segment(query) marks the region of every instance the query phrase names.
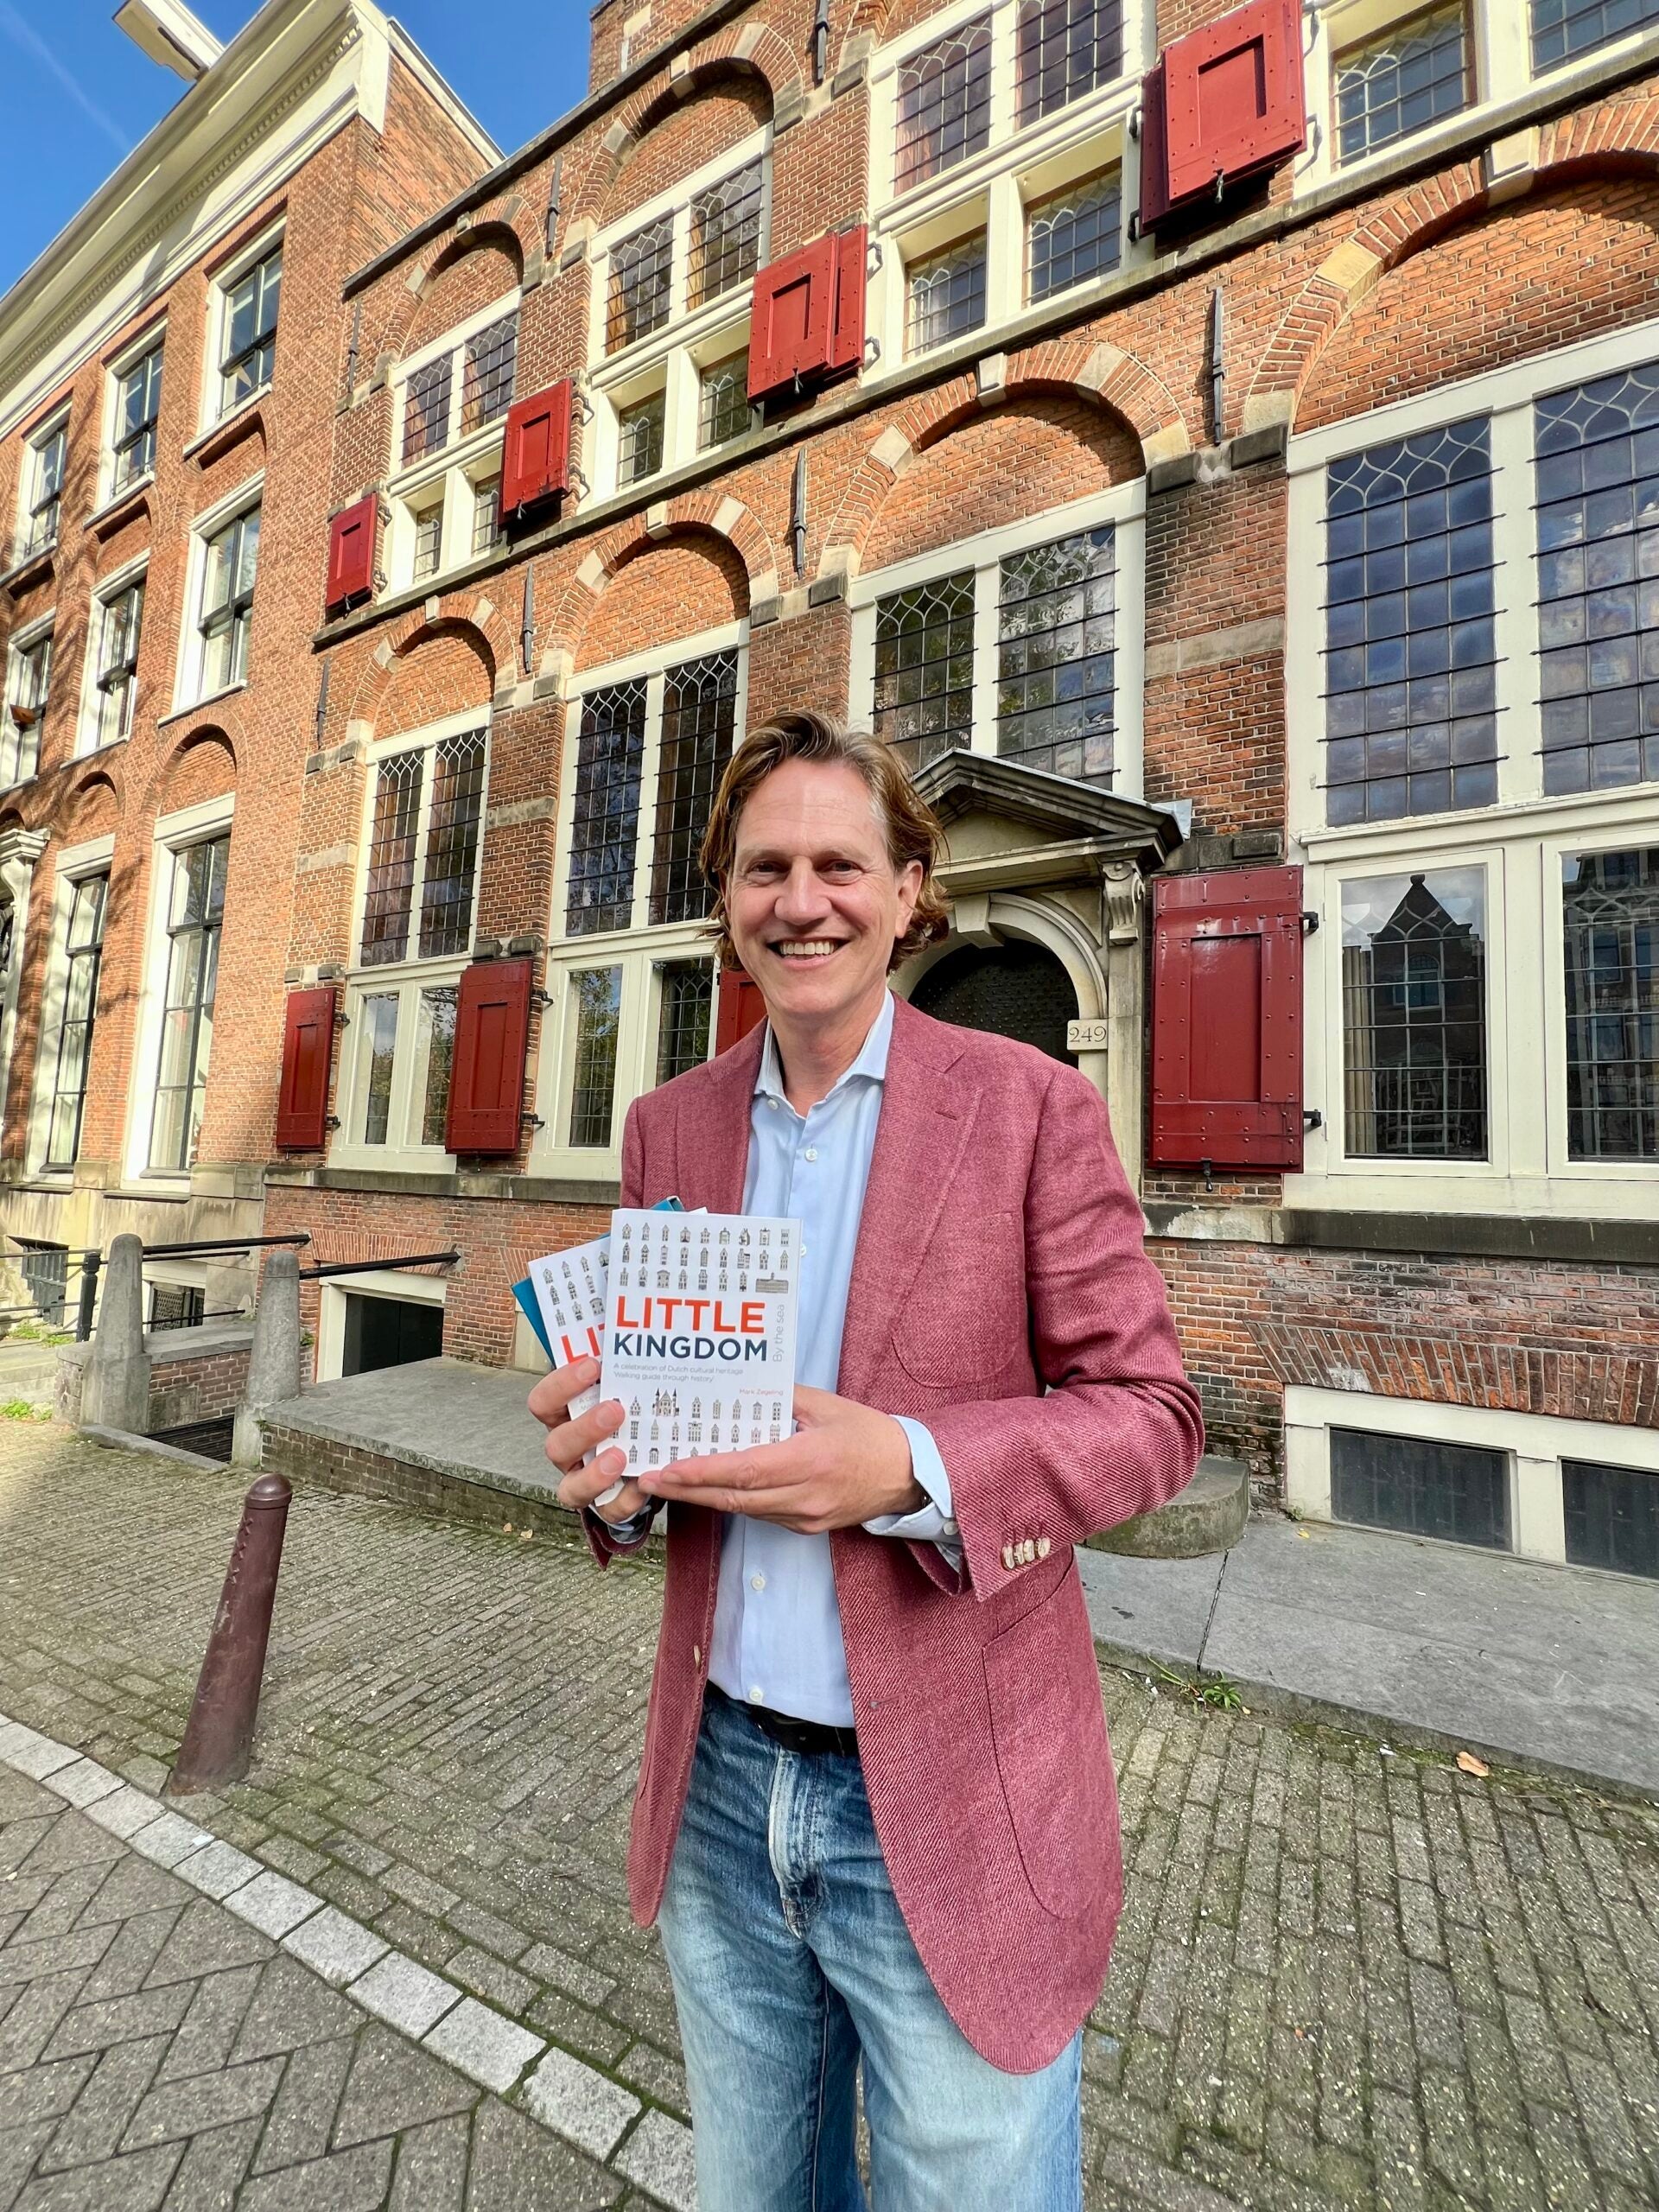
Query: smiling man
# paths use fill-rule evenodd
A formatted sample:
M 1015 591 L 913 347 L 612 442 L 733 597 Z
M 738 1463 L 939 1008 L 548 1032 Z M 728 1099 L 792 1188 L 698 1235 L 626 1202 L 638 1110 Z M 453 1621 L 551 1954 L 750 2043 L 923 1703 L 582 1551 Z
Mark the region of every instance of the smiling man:
M 635 1103 L 625 1135 L 623 1201 L 797 1217 L 803 1226 L 795 1436 L 745 1454 L 677 1462 L 595 1507 L 623 1471 L 614 1401 L 569 1421 L 569 1398 L 598 1376 L 594 1361 L 545 1377 L 531 1395 L 566 1504 L 582 1511 L 601 1561 L 643 1542 L 658 1502 L 669 1501 L 667 1586 L 629 1858 L 633 1910 L 659 1926 L 677 1995 L 706 2212 L 852 2212 L 865 2203 L 855 2154 L 855 2087 L 861 2064 L 876 2202 L 886 2212 L 1078 2212 L 1081 2022 L 1100 1992 L 1122 1900 L 1115 1780 L 1073 1543 L 1166 1500 L 1186 1482 L 1203 1444 L 1200 1415 L 1097 1093 L 1077 1071 L 1013 1041 L 932 1021 L 890 994 L 889 970 L 946 933 L 938 826 L 887 746 L 808 712 L 749 734 L 725 772 L 702 849 L 722 954 L 762 989 L 768 1020 L 728 1052 Z

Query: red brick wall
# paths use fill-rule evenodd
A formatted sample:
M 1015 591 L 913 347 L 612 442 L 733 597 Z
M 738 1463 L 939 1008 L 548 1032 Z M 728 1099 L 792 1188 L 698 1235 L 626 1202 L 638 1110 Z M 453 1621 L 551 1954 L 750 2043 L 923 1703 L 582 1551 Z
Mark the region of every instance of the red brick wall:
M 677 541 L 640 554 L 626 563 L 602 594 L 582 634 L 577 665 L 584 670 L 641 650 L 646 645 L 690 636 L 732 621 L 748 608 L 747 571 L 729 545 L 710 535 L 690 541 Z
M 664 108 L 626 156 L 601 208 L 601 220 L 607 226 L 676 184 L 679 179 L 749 137 L 770 118 L 771 101 L 766 86 L 748 74 L 734 74 Z
M 401 351 L 411 355 L 516 289 L 520 282 L 521 263 L 514 254 L 500 245 L 487 242 L 463 247 L 456 258 L 443 266 L 423 290 Z

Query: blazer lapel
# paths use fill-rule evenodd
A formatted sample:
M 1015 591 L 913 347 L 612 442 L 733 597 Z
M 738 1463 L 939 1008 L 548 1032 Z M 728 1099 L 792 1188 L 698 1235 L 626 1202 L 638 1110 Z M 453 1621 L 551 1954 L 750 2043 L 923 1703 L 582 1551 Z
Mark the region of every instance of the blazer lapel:
M 758 1023 L 738 1044 L 709 1065 L 708 1074 L 716 1090 L 713 1103 L 700 1102 L 690 1113 L 683 1104 L 677 1113 L 675 1133 L 675 1154 L 677 1180 L 673 1189 L 689 1211 L 700 1206 L 716 1213 L 735 1214 L 741 1211 L 751 1130 L 752 1100 L 766 1033 L 766 1024 Z

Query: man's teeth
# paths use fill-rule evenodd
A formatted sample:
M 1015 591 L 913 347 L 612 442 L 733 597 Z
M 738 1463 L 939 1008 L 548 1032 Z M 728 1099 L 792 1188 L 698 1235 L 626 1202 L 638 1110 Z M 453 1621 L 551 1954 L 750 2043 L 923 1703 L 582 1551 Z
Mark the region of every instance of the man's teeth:
M 780 957 L 791 958 L 825 957 L 839 948 L 835 942 L 830 941 L 780 942 L 775 949 Z

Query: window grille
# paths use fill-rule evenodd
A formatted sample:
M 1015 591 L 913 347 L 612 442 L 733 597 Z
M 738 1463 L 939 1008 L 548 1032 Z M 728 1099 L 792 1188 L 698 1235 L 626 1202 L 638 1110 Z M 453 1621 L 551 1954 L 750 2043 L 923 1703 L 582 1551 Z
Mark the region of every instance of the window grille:
M 737 653 L 733 650 L 670 669 L 664 677 L 649 919 L 654 925 L 697 918 L 708 912 L 710 893 L 696 862 L 717 784 L 731 753 L 736 712 Z
M 443 529 L 443 504 L 441 500 L 416 516 L 413 568 L 413 579 L 418 582 L 437 573 L 441 566 Z
M 1122 69 L 1122 0 L 1021 0 L 1015 32 L 1019 126 L 1023 128 L 1116 78 Z
M 1327 819 L 1334 825 L 1490 804 L 1496 799 L 1497 750 L 1491 467 L 1486 419 L 1476 418 L 1377 446 L 1332 465 L 1327 473 L 1325 707 Z
M 1659 847 L 1563 856 L 1563 912 L 1569 1157 L 1573 1159 L 1659 1160 Z
M 1114 766 L 1116 569 L 1114 530 L 1103 525 L 1004 559 L 1001 564 L 998 665 L 998 752 L 1051 772 L 1110 785 Z
M 121 376 L 117 389 L 111 489 L 116 492 L 150 472 L 154 466 L 162 384 L 162 347 L 155 346 Z
M 45 1162 L 48 1169 L 73 1167 L 79 1155 L 95 1018 L 109 879 L 106 873 L 78 879 L 73 887 L 66 935 L 66 969 L 61 1015 L 58 1033 Z
M 575 1008 L 575 1033 L 569 1142 L 572 1147 L 602 1147 L 609 1145 L 611 1136 L 622 971 L 620 967 L 574 972 L 570 979 Z
M 982 232 L 951 249 L 912 264 L 908 270 L 906 353 L 916 356 L 983 325 L 986 302 L 986 238 Z
M 419 1001 L 419 1046 L 424 1056 L 421 1144 L 442 1148 L 445 1144 L 448 1106 L 451 1083 L 458 992 L 454 985 L 423 988 Z
M 944 171 L 984 149 L 989 138 L 991 89 L 991 19 L 986 14 L 906 60 L 899 70 L 895 190 L 900 192 Z
M 1659 0 L 1531 0 L 1531 29 L 1534 69 L 1541 72 L 1592 50 L 1659 21 Z
M 1563 1459 L 1561 1465 L 1567 1560 L 1572 1563 L 1659 1580 L 1659 1474 L 1652 1471 Z
M 715 299 L 750 279 L 759 264 L 764 168 L 759 160 L 696 196 L 691 202 L 687 302 L 690 308 Z
M 202 691 L 205 696 L 245 679 L 262 512 L 257 506 L 238 518 L 207 541 L 199 630 L 203 641 Z
M 619 410 L 618 483 L 623 487 L 657 473 L 663 464 L 665 423 L 665 393 L 659 391 L 633 405 Z
M 472 550 L 475 557 L 484 555 L 503 541 L 500 512 L 500 477 L 497 475 L 474 486 Z
M 486 741 L 482 729 L 442 740 L 435 747 L 422 889 L 419 949 L 421 957 L 448 956 L 465 950 L 469 937 L 484 789 Z
M 1659 779 L 1659 583 L 1654 575 L 1659 542 L 1659 363 L 1606 377 L 1539 401 L 1535 410 L 1543 770 L 1547 793 L 1608 788 Z
M 68 1274 L 68 1248 L 19 1238 L 18 1266 L 29 1296 L 37 1309 L 41 1321 L 52 1329 L 65 1325 Z
M 1351 882 L 1343 888 L 1342 959 L 1346 1153 L 1350 1158 L 1485 1159 L 1487 1153 L 1484 874 L 1475 867 Z
M 360 959 L 363 965 L 378 965 L 403 960 L 408 946 L 426 757 L 424 747 L 380 760 L 377 772 L 373 815 L 371 832 Z
M 221 414 L 238 404 L 270 383 L 273 374 L 275 337 L 280 300 L 283 256 L 280 245 L 264 257 L 227 292 L 225 311 L 225 332 L 221 362 Z
M 124 739 L 130 733 L 136 694 L 136 674 L 142 629 L 145 583 L 140 576 L 100 603 L 96 677 L 96 742 L 101 746 Z
M 208 1073 L 229 840 L 227 834 L 181 850 L 175 855 L 168 922 L 168 955 L 162 1043 L 149 1164 L 154 1169 L 184 1173 L 196 1156 Z
M 667 962 L 661 970 L 656 1079 L 658 1085 L 703 1063 L 708 1058 L 714 993 L 714 969 L 707 960 Z
M 611 251 L 605 351 L 613 354 L 657 330 L 667 321 L 670 309 L 672 246 L 672 217 L 664 216 L 618 242 Z
M 67 423 L 61 423 L 30 448 L 31 484 L 24 518 L 22 556 L 26 558 L 54 546 L 59 537 L 61 495 L 67 461 Z
M 205 1291 L 200 1287 L 187 1285 L 156 1283 L 150 1285 L 148 1328 L 152 1332 L 167 1332 L 200 1325 L 205 1318 Z
M 406 465 L 442 448 L 448 442 L 453 389 L 453 357 L 447 354 L 412 372 L 406 382 L 402 461 Z
M 518 315 L 516 308 L 465 342 L 462 384 L 461 432 L 464 435 L 505 414 L 511 403 L 515 373 Z
M 876 610 L 874 733 L 894 747 L 912 769 L 918 769 L 945 751 L 970 748 L 973 705 L 974 576 L 969 570 L 878 600 Z
M 572 936 L 628 926 L 632 912 L 635 847 L 642 772 L 647 686 L 644 677 L 585 696 L 582 707 L 566 922 L 567 933 Z
M 1340 1520 L 1491 1548 L 1509 1548 L 1507 1454 L 1497 1450 L 1332 1427 L 1330 1437 L 1332 1512 Z
M 1069 188 L 1033 206 L 1028 216 L 1027 245 L 1030 298 L 1034 303 L 1079 283 L 1103 276 L 1116 267 L 1120 258 L 1121 191 L 1119 173 L 1113 171 Z
M 747 395 L 748 355 L 747 350 L 706 370 L 701 378 L 698 448 L 706 450 L 744 433 L 751 427 L 752 414 Z
M 1465 107 L 1469 99 L 1464 9 L 1459 3 L 1419 17 L 1338 57 L 1334 67 L 1338 162 L 1350 163 Z
M 360 1017 L 363 1020 L 366 1070 L 365 1115 L 362 1141 L 366 1145 L 384 1145 L 387 1140 L 395 1058 L 399 1000 L 398 993 L 366 994 L 360 1001 Z
M 39 760 L 41 725 L 48 698 L 53 649 L 53 633 L 49 631 L 11 650 L 5 715 L 0 721 L 0 788 L 27 780 L 35 773 Z

